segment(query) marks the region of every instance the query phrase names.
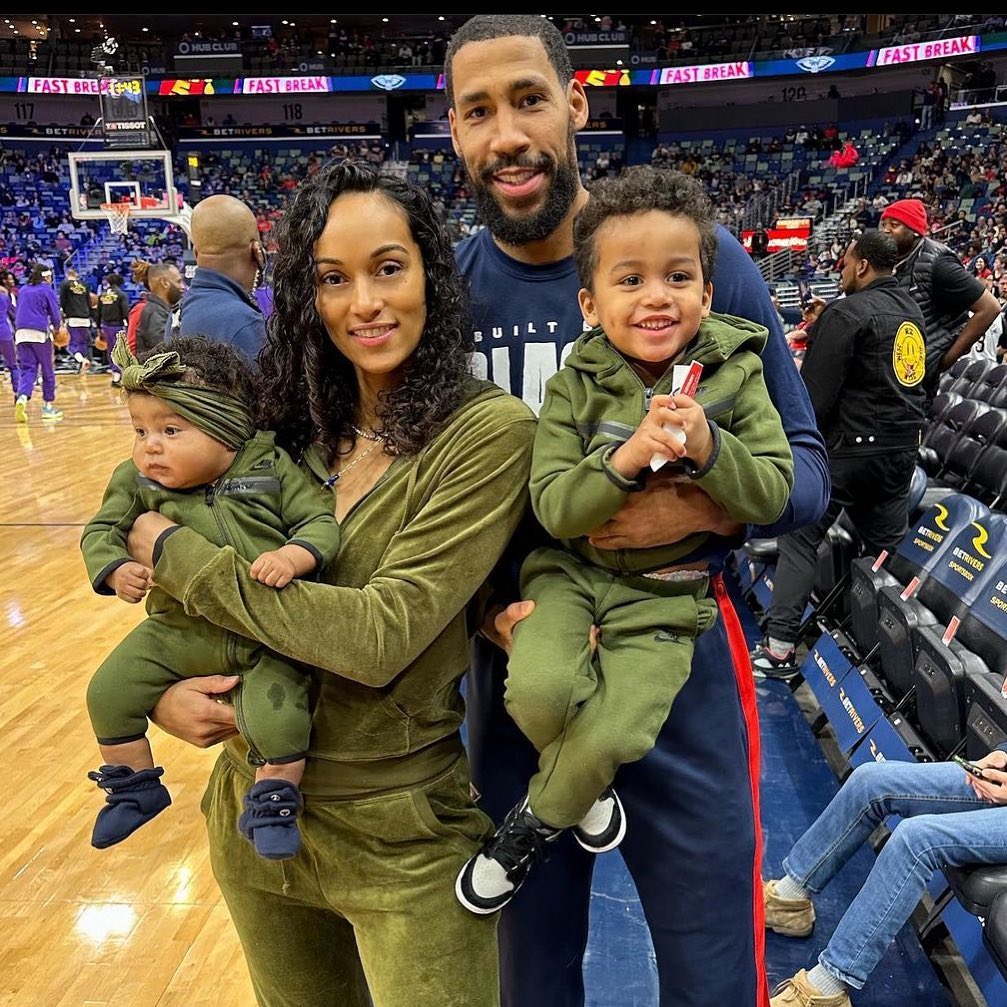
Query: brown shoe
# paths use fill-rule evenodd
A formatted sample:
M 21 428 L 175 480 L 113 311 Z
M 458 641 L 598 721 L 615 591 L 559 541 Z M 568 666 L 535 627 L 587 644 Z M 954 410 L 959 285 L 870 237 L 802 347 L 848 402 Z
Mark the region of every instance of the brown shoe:
M 786 936 L 803 938 L 810 935 L 814 927 L 815 913 L 811 899 L 784 899 L 776 894 L 776 880 L 764 881 L 764 904 L 765 926 L 776 933 Z
M 806 970 L 802 969 L 791 979 L 786 980 L 777 987 L 770 1001 L 770 1007 L 852 1007 L 852 1003 L 847 992 L 825 995 L 809 982 Z

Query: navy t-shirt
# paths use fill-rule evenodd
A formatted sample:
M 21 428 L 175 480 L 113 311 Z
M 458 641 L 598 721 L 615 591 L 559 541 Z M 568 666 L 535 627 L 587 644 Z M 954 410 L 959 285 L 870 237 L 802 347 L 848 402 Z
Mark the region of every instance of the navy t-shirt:
M 546 382 L 561 366 L 572 344 L 585 328 L 577 298 L 580 285 L 573 256 L 545 265 L 527 265 L 505 254 L 493 240 L 487 227 L 459 243 L 455 254 L 461 272 L 468 279 L 475 346 L 474 371 L 524 400 L 537 414 L 543 401 Z M 717 225 L 718 251 L 713 278 L 713 311 L 736 315 L 766 326 L 771 335 L 762 354 L 766 384 L 794 452 L 795 486 L 786 509 L 774 526 L 752 529 L 750 535 L 771 537 L 818 519 L 824 510 L 830 493 L 827 456 L 804 384 L 794 364 L 764 280 L 742 245 L 726 228 Z

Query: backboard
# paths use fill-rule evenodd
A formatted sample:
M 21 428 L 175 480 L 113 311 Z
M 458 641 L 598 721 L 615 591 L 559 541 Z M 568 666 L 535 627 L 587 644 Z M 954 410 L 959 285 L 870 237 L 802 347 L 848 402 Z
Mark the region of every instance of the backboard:
M 134 219 L 162 218 L 172 220 L 178 217 L 181 207 L 181 200 L 175 189 L 170 151 L 165 150 L 106 150 L 69 153 L 71 213 L 78 220 L 104 220 L 106 216 L 101 207 L 101 203 L 131 202 L 130 217 Z

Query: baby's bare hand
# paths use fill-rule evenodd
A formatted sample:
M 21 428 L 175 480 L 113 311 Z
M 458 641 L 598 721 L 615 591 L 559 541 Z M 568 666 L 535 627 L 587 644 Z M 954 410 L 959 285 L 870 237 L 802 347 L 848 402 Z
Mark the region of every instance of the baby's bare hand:
M 134 562 L 127 562 L 117 567 L 106 581 L 120 599 L 132 604 L 138 603 L 143 600 L 153 583 L 151 570 L 141 564 Z
M 289 558 L 279 551 L 271 551 L 261 554 L 252 564 L 250 570 L 251 576 L 260 583 L 277 588 L 284 588 L 295 577 L 295 568 L 293 563 Z

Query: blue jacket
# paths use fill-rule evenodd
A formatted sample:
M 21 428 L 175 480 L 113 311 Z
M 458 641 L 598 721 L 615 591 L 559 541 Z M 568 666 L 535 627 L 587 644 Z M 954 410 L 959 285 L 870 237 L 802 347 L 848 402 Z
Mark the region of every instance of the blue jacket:
M 173 319 L 169 318 L 165 331 L 165 338 L 180 335 L 199 335 L 231 345 L 253 361 L 266 340 L 265 318 L 248 293 L 237 283 L 222 273 L 202 267 L 197 267 L 187 291 L 182 295 L 178 308 L 180 322 L 178 330 L 173 328 Z

